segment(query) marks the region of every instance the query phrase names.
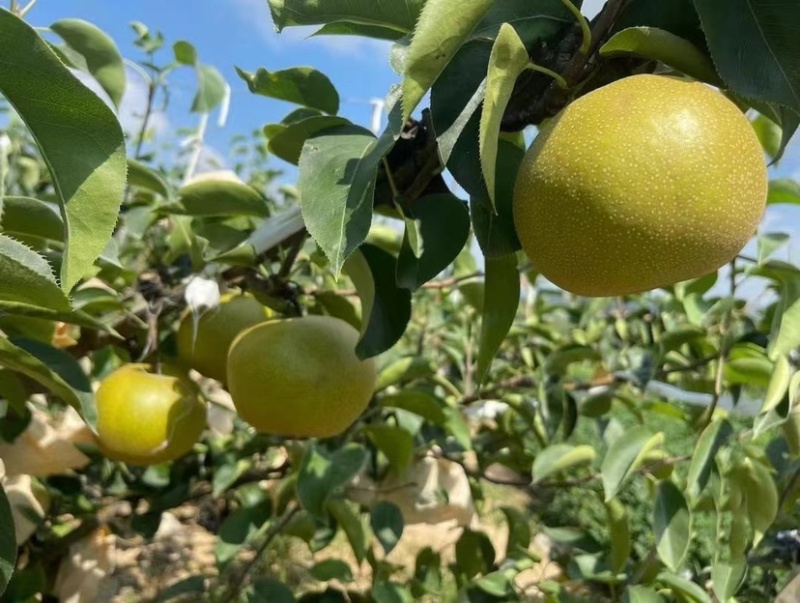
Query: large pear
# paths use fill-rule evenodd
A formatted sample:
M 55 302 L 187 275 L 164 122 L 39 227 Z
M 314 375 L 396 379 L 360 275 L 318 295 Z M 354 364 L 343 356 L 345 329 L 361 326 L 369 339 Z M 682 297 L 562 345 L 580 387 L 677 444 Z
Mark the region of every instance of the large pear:
M 732 260 L 754 234 L 765 210 L 768 182 L 763 151 L 748 119 L 728 98 L 709 86 L 672 77 L 647 74 L 628 77 L 594 91 L 573 102 L 543 128 L 524 158 L 515 183 L 513 213 L 515 226 L 523 248 L 533 265 L 550 281 L 568 291 L 585 296 L 613 296 L 638 293 L 711 273 Z

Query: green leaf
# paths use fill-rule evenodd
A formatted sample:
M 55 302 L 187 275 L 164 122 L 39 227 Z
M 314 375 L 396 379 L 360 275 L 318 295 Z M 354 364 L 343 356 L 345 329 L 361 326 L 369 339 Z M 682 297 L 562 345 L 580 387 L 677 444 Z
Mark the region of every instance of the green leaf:
M 208 113 L 222 103 L 228 93 L 228 85 L 225 79 L 219 71 L 213 66 L 205 64 L 199 64 L 196 68 L 198 83 L 197 91 L 191 107 L 191 111 L 197 113 Z
M 262 254 L 273 249 L 292 237 L 302 232 L 305 228 L 299 207 L 293 205 L 289 208 L 264 220 L 248 238 L 236 247 L 215 257 L 212 261 L 221 261 L 248 266 L 252 266 L 256 259 Z
M 290 588 L 285 584 L 277 580 L 270 578 L 258 578 L 253 585 L 253 595 L 248 599 L 248 603 L 295 603 L 296 600 Z
M 403 121 L 407 120 L 415 108 L 492 5 L 492 0 L 428 0 L 425 4 L 415 28 L 406 60 L 403 84 Z
M 257 534 L 264 523 L 268 521 L 271 509 L 269 499 L 261 497 L 252 504 L 238 508 L 227 516 L 220 525 L 218 532 L 219 539 L 215 546 L 215 554 L 219 563 L 224 564 L 232 560 L 238 551 Z
M 664 603 L 664 599 L 654 590 L 646 586 L 636 585 L 631 586 L 627 586 L 623 598 L 623 603 Z
M 326 75 L 319 71 L 310 67 L 298 67 L 272 72 L 260 67 L 254 74 L 237 68 L 237 73 L 247 84 L 250 92 L 270 98 L 286 101 L 306 107 L 316 109 L 332 115 L 336 114 L 339 109 L 339 96 L 337 90 Z
M 414 599 L 411 593 L 406 586 L 393 582 L 377 582 L 372 589 L 371 596 L 375 603 L 413 603 Z
M 690 602 L 695 603 L 712 603 L 711 599 L 705 591 L 699 585 L 673 573 L 667 572 L 661 572 L 655 579 L 673 592 L 681 595 Z
M 368 130 L 355 126 L 341 126 L 326 130 L 311 137 L 304 144 L 299 163 L 300 173 L 298 183 L 303 218 L 310 233 L 331 262 L 334 272 L 338 273 L 348 258 L 366 238 L 371 225 L 376 175 L 383 153 L 379 152 L 378 141 Z
M 348 259 L 344 269 L 353 282 L 361 300 L 363 325 L 360 339 L 356 349 L 357 356 L 363 359 L 376 356 L 391 348 L 403 336 L 411 316 L 411 295 L 409 290 L 398 288 L 394 277 L 396 270 L 396 260 L 391 254 L 375 246 L 365 244 Z
M 205 178 L 188 184 L 179 189 L 176 202 L 168 205 L 162 206 L 162 210 L 169 213 L 208 217 L 217 216 L 243 216 L 264 217 L 268 215 L 269 211 L 266 200 L 257 190 L 247 184 L 230 179 L 220 178 Z
M 735 91 L 743 96 L 786 105 L 796 111 L 800 111 L 800 72 L 797 68 L 797 58 L 800 54 L 800 37 L 796 36 L 795 25 L 800 19 L 800 5 L 793 0 L 693 0 L 705 31 L 712 57 L 719 73 L 727 84 Z M 747 48 L 747 53 L 740 52 L 743 46 Z
M 486 76 L 492 44 L 483 40 L 474 40 L 467 43 L 459 50 L 431 89 L 431 116 L 436 134 L 441 160 L 452 172 L 459 184 L 471 195 L 486 190 L 480 171 L 478 139 L 479 135 L 480 115 L 477 111 L 485 96 Z M 473 167 L 477 164 L 478 172 L 473 172 L 467 166 Z
M 17 553 L 17 547 L 15 535 L 15 527 L 11 507 L 2 485 L 3 470 L 0 474 L 0 595 L 2 595 L 9 583 L 15 568 Z
M 269 151 L 274 155 L 294 165 L 299 163 L 304 144 L 308 139 L 316 134 L 332 127 L 352 125 L 350 121 L 342 117 L 321 115 L 311 117 L 289 124 L 271 136 L 268 146 Z
M 333 492 L 347 483 L 361 470 L 367 459 L 366 451 L 362 446 L 352 443 L 344 446 L 331 455 L 313 441 L 305 451 L 299 470 L 296 488 L 298 497 L 304 508 L 312 514 L 318 516 L 323 514 L 326 501 Z
M 506 558 L 511 558 L 521 551 L 527 552 L 530 546 L 531 539 L 532 535 L 529 520 L 526 514 L 516 508 L 508 506 L 503 506 L 501 510 L 505 516 L 508 526 L 508 537 L 506 545 Z
M 337 580 L 343 582 L 352 582 L 354 579 L 350 565 L 343 560 L 330 558 L 332 559 L 326 559 L 317 563 L 312 567 L 311 572 L 312 576 L 317 580 L 322 581 Z
M 480 160 L 492 208 L 495 208 L 496 168 L 501 122 L 518 77 L 526 68 L 530 61 L 527 49 L 512 26 L 508 24 L 503 24 L 493 46 L 489 61 L 486 90 L 480 122 Z
M 782 133 L 780 145 L 777 152 L 773 158 L 773 166 L 781 160 L 790 141 L 800 126 L 800 112 L 795 111 L 780 105 L 779 110 L 781 117 L 781 125 Z
M 252 461 L 248 459 L 241 459 L 235 460 L 227 456 L 225 464 L 217 467 L 213 474 L 212 483 L 212 497 L 217 498 L 227 490 L 248 470 L 252 467 Z
M 451 264 L 466 244 L 470 228 L 469 214 L 464 202 L 451 194 L 440 194 L 427 196 L 417 200 L 406 215 L 418 224 L 422 240 L 422 253 L 418 257 L 414 254 L 410 244 L 408 228 L 398 257 L 397 272 L 397 284 L 401 287 L 413 291 L 435 277 Z
M 656 545 L 659 556 L 666 566 L 673 571 L 677 571 L 687 553 L 691 535 L 691 514 L 683 494 L 674 483 L 668 480 L 664 480 L 658 483 L 654 510 L 653 523 L 656 539 Z
M 532 474 L 534 483 L 539 482 L 550 476 L 577 466 L 592 463 L 596 457 L 596 451 L 589 445 L 574 446 L 569 444 L 555 444 L 549 446 L 537 454 L 534 460 Z
M 494 571 L 480 578 L 475 581 L 475 586 L 482 591 L 493 597 L 508 597 L 514 593 L 513 585 L 508 577 L 502 571 Z
M 189 66 L 196 66 L 198 62 L 198 54 L 196 49 L 190 42 L 183 40 L 178 40 L 173 45 L 173 51 L 176 61 L 181 64 Z
M 405 389 L 396 394 L 385 396 L 380 400 L 380 406 L 390 408 L 399 408 L 418 415 L 424 418 L 434 424 L 444 426 L 447 418 L 444 411 L 445 403 L 429 392 L 425 390 L 409 389 Z
M 695 502 L 704 491 L 709 481 L 717 453 L 720 449 L 733 434 L 733 429 L 730 423 L 725 419 L 717 419 L 708 425 L 701 434 L 693 451 L 687 477 L 686 493 L 691 502 Z
M 674 69 L 684 73 L 698 80 L 715 85 L 723 85 L 707 55 L 687 40 L 667 31 L 651 27 L 633 27 L 618 32 L 600 48 L 600 55 L 609 58 L 632 55 L 651 60 L 658 61 Z
M 129 185 L 149 190 L 165 198 L 170 196 L 168 187 L 164 179 L 151 168 L 136 160 L 129 158 L 127 159 L 128 171 L 128 181 Z
M 360 564 L 365 557 L 368 544 L 367 535 L 362 522 L 358 507 L 352 503 L 343 499 L 330 499 L 327 504 L 327 508 L 344 532 L 350 544 L 357 562 Z
M 609 562 L 612 572 L 617 573 L 623 570 L 630 558 L 631 548 L 631 542 L 628 516 L 628 512 L 625 506 L 616 498 L 610 498 L 605 501 L 605 505 L 608 527 L 608 531 L 611 541 L 611 548 L 609 552 Z
M 94 25 L 79 19 L 64 19 L 51 24 L 50 29 L 62 38 L 71 49 L 81 55 L 85 61 L 88 71 L 97 81 L 112 101 L 115 106 L 119 107 L 125 91 L 126 83 L 126 75 L 123 59 L 113 39 Z
M 393 385 L 415 380 L 430 376 L 434 373 L 434 367 L 432 363 L 429 359 L 416 356 L 405 356 L 389 364 L 380 371 L 376 385 L 375 391 L 380 392 Z
M 763 414 L 777 408 L 783 400 L 788 391 L 793 372 L 793 368 L 787 356 L 779 356 L 776 360 L 767 391 L 761 408 L 759 412 Z
M 791 265 L 780 262 L 771 261 L 752 270 L 752 274 L 773 280 L 781 286 L 780 298 L 775 312 L 769 340 L 768 354 L 770 359 L 774 360 L 783 355 L 787 355 L 800 345 L 800 270 Z
M 395 548 L 403 534 L 404 526 L 404 519 L 401 510 L 394 503 L 387 501 L 379 501 L 372 508 L 370 512 L 370 520 L 372 529 L 376 537 L 387 555 Z
M 780 126 L 770 119 L 762 115 L 758 115 L 751 123 L 764 150 L 772 159 L 778 154 L 782 137 L 782 131 Z
M 665 436 L 660 432 L 654 435 L 644 426 L 636 426 L 629 429 L 611 444 L 602 463 L 601 473 L 606 502 L 614 497 L 627 479 L 641 466 L 647 453 L 662 444 Z
M 612 29 L 613 34 L 631 27 L 644 26 L 662 29 L 689 41 L 699 49 L 703 50 L 707 48 L 705 37 L 701 27 L 699 18 L 693 4 L 693 0 L 671 0 L 668 4 L 660 0 L 631 0 Z
M 515 254 L 500 258 L 486 258 L 486 277 L 484 311 L 482 316 L 478 360 L 477 377 L 479 384 L 485 378 L 493 360 L 510 329 L 516 316 L 520 300 L 520 277 L 517 268 L 517 259 Z
M 507 23 L 514 28 L 526 47 L 532 47 L 541 40 L 551 40 L 565 25 L 573 22 L 575 18 L 560 0 L 495 0 L 484 18 L 475 29 L 472 34 L 471 38 L 490 39 L 496 38 L 502 25 Z M 581 8 L 582 0 L 575 0 L 574 4 L 577 8 Z
M 75 359 L 66 353 L 41 343 L 30 340 L 17 340 L 13 343 L 4 337 L 0 337 L 0 365 L 21 373 L 32 379 L 72 406 L 81 413 L 85 414 L 84 419 L 93 427 L 95 421 L 92 390 Z
M 747 513 L 754 533 L 753 542 L 754 547 L 758 546 L 764 535 L 771 526 L 777 514 L 778 508 L 778 494 L 775 482 L 769 470 L 760 462 L 747 459 L 744 462 L 748 484 L 745 494 Z
M 0 57 L 0 91 L 17 111 L 33 135 L 51 172 L 66 229 L 65 240 L 67 244 L 61 267 L 61 287 L 68 292 L 90 269 L 110 239 L 124 194 L 126 175 L 125 144 L 122 130 L 111 109 L 75 77 L 62 63 L 50 48 L 29 25 L 4 9 L 0 9 Z
M 455 545 L 456 569 L 468 579 L 480 574 L 488 573 L 494 564 L 495 558 L 495 550 L 490 540 L 486 534 L 466 528 Z
M 472 445 L 470 429 L 459 407 L 453 407 L 449 406 L 444 409 L 446 417 L 445 429 L 456 441 L 464 450 L 472 450 Z
M 601 359 L 600 354 L 594 349 L 588 346 L 576 344 L 573 344 L 555 349 L 547 358 L 545 362 L 545 370 L 549 373 L 557 374 L 565 372 L 571 363 L 590 361 L 596 362 Z
M 481 249 L 487 258 L 496 258 L 519 251 L 520 245 L 514 225 L 512 209 L 514 183 L 525 152 L 515 145 L 504 140 L 500 140 L 498 148 L 497 170 L 497 189 L 495 193 L 495 214 L 493 211 L 485 189 L 469 197 L 474 231 Z M 480 170 L 476 154 L 475 170 Z
M 193 595 L 198 598 L 200 595 L 205 593 L 205 577 L 201 575 L 193 575 L 172 584 L 160 592 L 153 603 L 164 603 L 179 598 L 185 597 L 189 595 Z
M 56 282 L 50 266 L 44 258 L 21 243 L 0 234 L 0 301 L 27 305 L 52 310 L 66 312 L 71 309 L 68 298 Z
M 373 443 L 386 457 L 393 472 L 397 475 L 401 475 L 407 469 L 412 457 L 414 448 L 413 435 L 403 428 L 389 425 L 370 425 L 364 428 L 365 433 Z
M 372 38 L 391 41 L 398 39 L 401 34 L 397 30 L 382 26 L 343 22 L 333 22 L 325 25 L 313 33 L 310 37 L 329 35 L 333 35 L 354 36 Z
M 727 602 L 731 599 L 738 589 L 745 575 L 747 568 L 747 559 L 743 554 L 734 559 L 722 561 L 723 560 L 715 560 L 711 567 L 711 578 L 714 593 L 719 601 Z
M 767 203 L 770 204 L 784 203 L 800 205 L 800 183 L 796 181 L 788 179 L 780 179 L 770 181 Z
M 758 263 L 762 264 L 773 254 L 784 245 L 788 243 L 791 237 L 785 233 L 766 233 L 757 236 L 758 251 L 757 254 Z
M 319 292 L 315 297 L 315 301 L 319 307 L 323 309 L 323 314 L 329 315 L 343 320 L 352 326 L 357 330 L 360 330 L 362 325 L 360 316 L 353 302 L 346 297 L 338 295 L 332 291 Z
M 415 585 L 421 592 L 415 590 L 414 594 L 418 596 L 423 593 L 435 594 L 440 592 L 442 583 L 441 562 L 441 555 L 433 550 L 431 546 L 427 546 L 418 552 L 416 557 L 413 577 Z
M 408 33 L 414 28 L 425 0 L 401 0 L 393 2 L 374 2 L 374 0 L 326 0 L 322 2 L 315 0 L 268 0 L 275 26 L 279 32 L 288 26 L 318 25 L 341 22 L 369 26 L 376 26 L 397 32 L 397 39 Z

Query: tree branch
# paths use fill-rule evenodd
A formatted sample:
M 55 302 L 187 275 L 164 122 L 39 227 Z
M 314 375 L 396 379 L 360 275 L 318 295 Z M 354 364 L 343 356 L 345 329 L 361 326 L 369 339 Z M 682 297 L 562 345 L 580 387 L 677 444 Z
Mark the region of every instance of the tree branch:
M 237 600 L 238 596 L 242 589 L 249 574 L 261 557 L 266 551 L 276 536 L 281 533 L 286 526 L 299 510 L 299 506 L 293 505 L 286 509 L 284 513 L 268 530 L 263 541 L 256 551 L 252 559 L 250 559 L 238 577 L 233 583 L 229 589 L 227 595 L 222 599 L 223 603 L 231 603 Z

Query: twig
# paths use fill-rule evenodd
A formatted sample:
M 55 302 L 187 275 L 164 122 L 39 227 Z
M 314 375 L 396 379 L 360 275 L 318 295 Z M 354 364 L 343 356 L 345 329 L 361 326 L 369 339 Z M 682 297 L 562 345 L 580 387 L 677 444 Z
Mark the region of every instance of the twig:
M 203 113 L 200 117 L 198 129 L 193 142 L 193 149 L 184 177 L 184 184 L 189 182 L 197 169 L 204 146 L 204 140 L 210 115 L 209 113 Z
M 143 117 L 142 124 L 138 133 L 137 138 L 136 146 L 134 154 L 134 159 L 139 160 L 142 155 L 142 150 L 147 130 L 152 114 L 154 100 L 157 89 L 157 85 L 152 78 L 149 78 L 148 85 L 148 94 L 146 102 L 145 112 Z
M 708 426 L 711 422 L 715 411 L 721 398 L 724 388 L 723 380 L 724 372 L 728 351 L 728 346 L 726 342 L 726 335 L 730 326 L 736 290 L 736 257 L 730 262 L 729 287 L 729 291 L 731 299 L 731 305 L 726 311 L 720 325 L 720 346 L 716 370 L 713 397 L 711 403 L 701 418 L 701 430 Z
M 435 281 L 431 281 L 422 285 L 420 289 L 437 290 L 451 288 L 462 282 L 483 276 L 482 272 L 476 272 L 471 274 L 457 277 L 453 277 Z M 346 297 L 353 297 L 359 295 L 355 289 L 333 291 L 338 295 Z M 327 290 L 315 289 L 310 289 L 303 292 L 305 295 L 314 296 L 331 292 Z
M 462 405 L 467 405 L 484 399 L 488 396 L 492 395 L 500 391 L 512 389 L 523 389 L 535 386 L 535 382 L 530 376 L 518 376 L 498 383 L 492 386 L 464 396 L 459 403 Z
M 222 599 L 223 603 L 230 603 L 236 600 L 249 574 L 275 538 L 287 525 L 299 510 L 299 506 L 293 505 L 287 508 L 282 517 L 277 520 L 270 528 L 267 532 L 264 540 L 254 554 L 230 588 L 225 598 Z
M 561 75 L 556 72 L 552 70 L 537 64 L 532 61 L 527 65 L 527 69 L 541 73 L 549 76 L 554 79 L 556 83 L 560 88 L 565 90 L 569 88 L 569 85 L 565 79 Z
M 289 249 L 285 258 L 279 270 L 278 275 L 279 278 L 284 279 L 288 277 L 297 258 L 305 242 L 308 233 L 304 229 L 297 237 Z
M 798 468 L 793 474 L 788 484 L 783 490 L 780 495 L 779 502 L 777 507 L 780 512 L 786 501 L 790 493 L 797 483 L 800 478 L 800 468 Z
M 465 356 L 464 360 L 465 364 L 464 383 L 464 391 L 466 395 L 470 395 L 472 393 L 473 385 L 473 377 L 475 370 L 473 359 L 473 350 L 474 346 L 473 342 L 472 323 L 471 321 L 467 323 L 466 331 L 467 339 L 465 347 Z
M 37 0 L 30 0 L 28 4 L 20 9 L 19 10 L 18 15 L 20 18 L 24 18 L 29 11 L 34 7 L 37 2 Z
M 704 366 L 717 359 L 717 355 L 714 355 L 703 358 L 685 366 L 662 370 L 661 373 L 665 375 L 682 372 L 686 372 L 695 370 Z
M 577 7 L 573 4 L 571 0 L 562 0 L 562 2 L 565 6 L 576 18 L 581 28 L 583 40 L 579 52 L 585 55 L 588 54 L 591 45 L 592 35 L 590 26 L 587 20 Z
M 631 0 L 609 0 L 601 12 L 593 21 L 590 34 L 591 40 L 587 54 L 580 50 L 585 40 L 585 33 L 567 32 L 554 49 L 557 58 L 568 52 L 572 56 L 565 65 L 561 59 L 555 58 L 554 70 L 559 72 L 568 85 L 568 90 L 553 81 L 542 90 L 541 84 L 531 79 L 531 89 L 515 91 L 514 98 L 518 101 L 512 104 L 513 108 L 507 111 L 503 118 L 501 127 L 503 131 L 516 131 L 532 123 L 539 123 L 546 117 L 555 115 L 566 105 L 574 91 L 575 86 L 586 80 L 597 65 L 594 58 L 601 45 L 628 4 Z

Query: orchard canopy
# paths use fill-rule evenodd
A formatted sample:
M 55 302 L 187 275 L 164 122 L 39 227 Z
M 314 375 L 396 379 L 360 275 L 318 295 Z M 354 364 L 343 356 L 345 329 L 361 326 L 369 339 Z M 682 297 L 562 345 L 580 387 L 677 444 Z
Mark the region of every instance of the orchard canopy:
M 107 3 L 93 16 L 90 1 L 4 0 L 0 12 L 0 599 L 4 602 L 522 602 L 706 603 L 800 601 L 800 250 L 800 167 L 794 135 L 800 123 L 800 3 L 795 0 L 403 0 L 265 0 L 218 2 Z M 277 44 L 291 38 L 291 57 L 263 48 L 220 63 L 211 50 L 274 27 Z M 352 84 L 378 79 L 389 81 L 372 121 L 344 118 Z M 331 53 L 327 75 L 317 68 L 327 40 L 360 40 L 360 51 L 385 55 L 369 64 Z M 208 151 L 241 101 L 258 129 L 235 134 L 224 153 Z M 241 33 L 171 39 L 161 29 L 193 32 L 194 23 L 223 23 L 242 8 Z

